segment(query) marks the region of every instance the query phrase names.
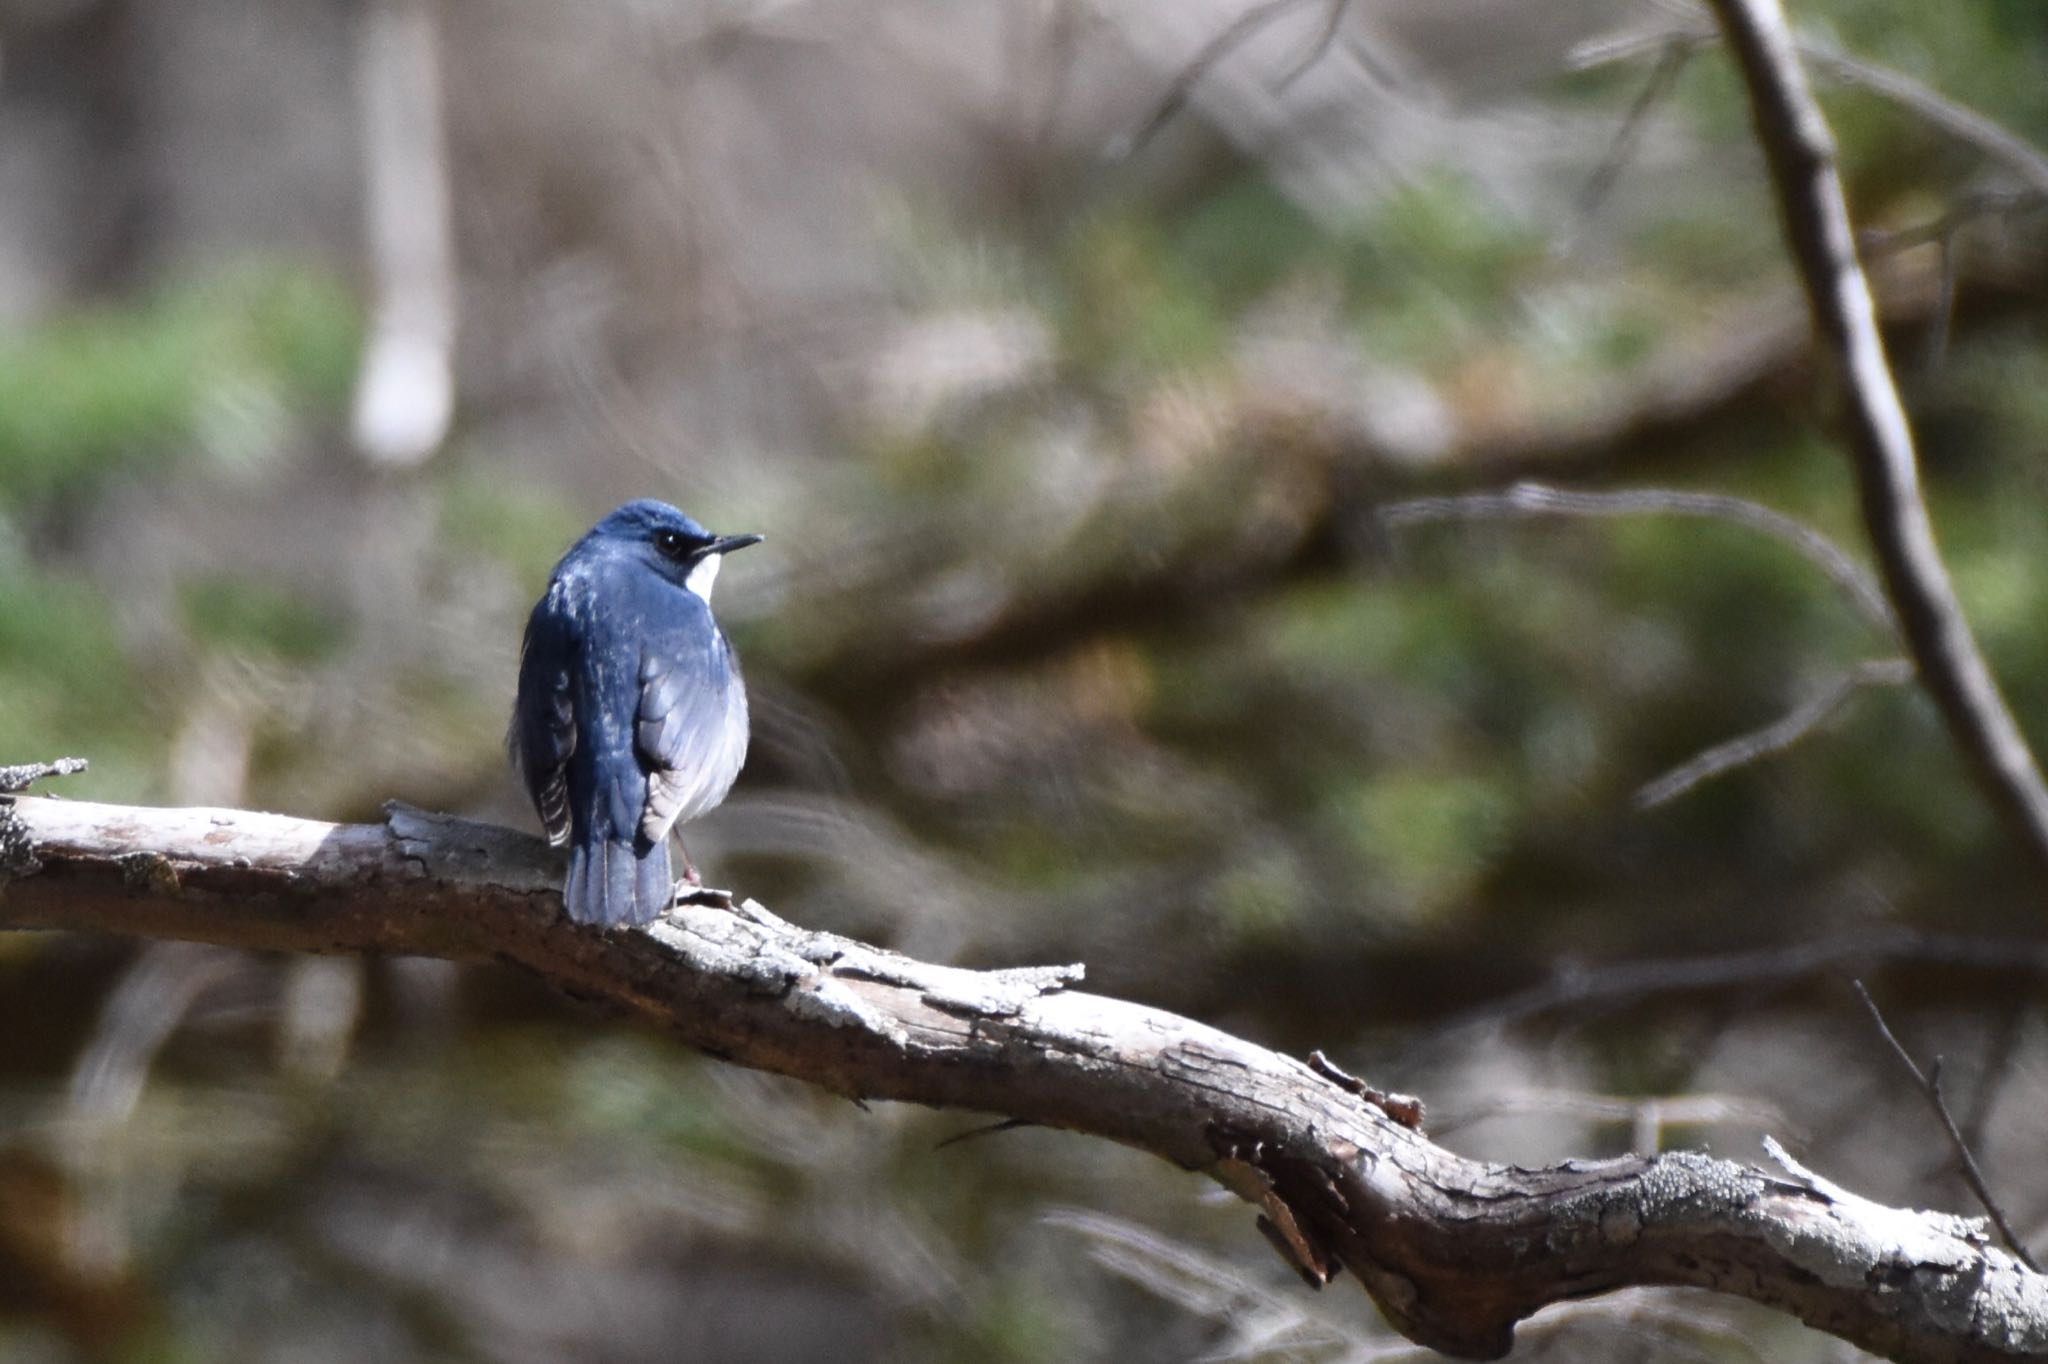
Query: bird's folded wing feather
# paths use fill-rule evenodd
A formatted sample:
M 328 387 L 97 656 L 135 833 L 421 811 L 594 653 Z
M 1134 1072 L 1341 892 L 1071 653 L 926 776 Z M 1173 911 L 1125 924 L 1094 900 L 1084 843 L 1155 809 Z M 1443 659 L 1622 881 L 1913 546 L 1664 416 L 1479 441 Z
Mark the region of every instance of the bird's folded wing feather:
M 572 830 L 567 787 L 568 762 L 578 743 L 570 670 L 576 644 L 571 625 L 552 592 L 538 606 L 529 621 L 523 645 L 518 692 L 511 742 L 522 774 L 551 844 L 561 845 Z
M 640 668 L 640 702 L 635 728 L 636 747 L 648 769 L 649 791 L 639 832 L 651 842 L 664 839 L 675 823 L 695 817 L 722 799 L 744 757 L 746 727 L 743 709 L 736 719 L 731 712 L 738 689 L 723 684 L 732 662 L 724 640 L 708 630 L 700 642 L 665 641 L 668 647 L 646 649 Z

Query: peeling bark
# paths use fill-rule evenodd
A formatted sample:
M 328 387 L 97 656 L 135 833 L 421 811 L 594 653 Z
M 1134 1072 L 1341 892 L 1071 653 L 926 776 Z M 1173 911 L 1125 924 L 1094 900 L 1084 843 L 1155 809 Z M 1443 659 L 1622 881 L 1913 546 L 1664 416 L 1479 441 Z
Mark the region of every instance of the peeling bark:
M 1778 1153 L 1782 1174 L 1686 1152 L 1529 1169 L 1473 1162 L 1433 1144 L 1407 1120 L 1420 1115 L 1327 1064 L 1317 1068 L 1172 1014 L 1075 990 L 1079 966 L 977 972 L 927 963 L 786 923 L 749 901 L 735 910 L 690 906 L 648 929 L 607 933 L 570 924 L 559 909 L 560 858 L 536 837 L 393 805 L 383 825 L 339 825 L 233 810 L 151 809 L 0 796 L 0 846 L 21 850 L 0 869 L 0 928 L 96 931 L 283 951 L 410 954 L 519 965 L 574 993 L 619 1003 L 665 1024 L 688 1043 L 738 1064 L 778 1072 L 848 1095 L 978 1110 L 1119 1141 L 1213 1177 L 1255 1206 L 1268 1241 L 1317 1287 L 1348 1268 L 1405 1336 L 1455 1356 L 1493 1359 L 1509 1350 L 1514 1324 L 1547 1304 L 1633 1285 L 1693 1285 L 1759 1301 L 1866 1348 L 1902 1361 L 2048 1361 L 2048 1282 L 1993 1246 L 1978 1221 L 1883 1207 L 1830 1184 Z

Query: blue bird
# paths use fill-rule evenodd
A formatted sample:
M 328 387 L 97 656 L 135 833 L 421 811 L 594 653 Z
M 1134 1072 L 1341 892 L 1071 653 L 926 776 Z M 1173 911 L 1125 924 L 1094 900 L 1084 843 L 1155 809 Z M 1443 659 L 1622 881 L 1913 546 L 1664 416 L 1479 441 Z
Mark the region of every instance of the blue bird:
M 647 923 L 665 914 L 675 897 L 667 841 L 672 828 L 719 805 L 746 758 L 749 734 L 747 702 L 737 659 L 709 610 L 712 587 L 725 554 L 760 541 L 761 535 L 716 536 L 666 502 L 644 499 L 626 503 L 597 523 L 558 563 L 527 624 L 508 747 L 551 843 L 571 846 L 563 903 L 573 921 L 609 926 Z M 685 880 L 701 884 L 685 848 Z

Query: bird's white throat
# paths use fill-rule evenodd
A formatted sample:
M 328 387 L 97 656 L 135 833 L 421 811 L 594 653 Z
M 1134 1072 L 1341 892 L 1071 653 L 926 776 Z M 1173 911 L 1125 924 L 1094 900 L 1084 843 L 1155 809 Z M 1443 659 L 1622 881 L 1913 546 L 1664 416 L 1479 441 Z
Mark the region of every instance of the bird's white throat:
M 714 553 L 703 556 L 690 570 L 685 581 L 686 588 L 709 604 L 712 596 L 713 587 L 724 556 Z

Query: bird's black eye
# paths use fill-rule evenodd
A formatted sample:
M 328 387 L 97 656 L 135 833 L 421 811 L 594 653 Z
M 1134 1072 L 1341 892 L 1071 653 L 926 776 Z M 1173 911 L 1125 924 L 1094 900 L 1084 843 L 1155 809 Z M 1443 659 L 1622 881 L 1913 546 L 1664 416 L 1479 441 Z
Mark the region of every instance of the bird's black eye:
M 654 536 L 654 542 L 657 549 L 662 555 L 676 561 L 681 562 L 687 558 L 691 546 L 686 537 L 681 533 L 672 529 L 657 530 Z

